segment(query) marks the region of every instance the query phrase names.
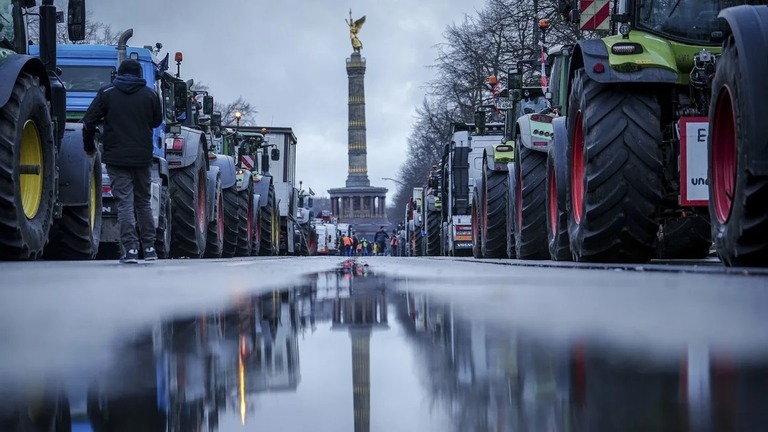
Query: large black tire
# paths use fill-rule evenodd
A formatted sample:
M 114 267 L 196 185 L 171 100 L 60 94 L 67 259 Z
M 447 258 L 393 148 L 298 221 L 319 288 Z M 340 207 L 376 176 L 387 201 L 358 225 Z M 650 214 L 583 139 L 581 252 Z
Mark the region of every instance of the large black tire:
M 218 208 L 218 212 L 214 211 L 215 215 L 214 220 L 210 221 L 207 228 L 205 258 L 221 258 L 222 256 L 224 245 L 225 228 L 223 206 L 223 191 L 221 187 L 220 174 L 216 179 L 216 184 L 215 188 L 216 194 L 216 205 Z
M 483 230 L 481 234 L 483 238 L 481 243 L 483 258 L 507 258 L 507 218 L 509 185 L 508 180 L 508 173 L 504 171 L 489 171 L 486 164 L 483 170 L 483 182 L 484 188 L 483 197 L 485 198 L 483 210 Z
M 171 254 L 172 222 L 172 206 L 168 186 L 162 186 L 160 200 L 160 209 L 157 229 L 156 234 L 155 248 L 159 258 L 162 259 L 166 259 L 170 258 Z
M 229 258 L 236 256 L 239 240 L 240 208 L 240 197 L 236 184 L 222 191 L 223 197 L 224 235 L 224 241 L 222 257 Z
M 426 256 L 439 256 L 441 252 L 440 248 L 441 238 L 440 227 L 441 219 L 440 221 L 441 213 L 438 211 L 427 211 L 426 230 L 427 235 L 426 238 Z
M 93 164 L 88 191 L 89 199 L 88 204 L 81 206 L 63 206 L 62 211 L 62 217 L 54 222 L 50 232 L 50 243 L 45 247 L 44 258 L 49 259 L 78 260 L 90 260 L 96 258 L 99 248 L 102 218 L 102 167 L 100 155 L 98 151 L 91 162 Z
M 533 260 L 546 260 L 550 259 L 547 237 L 546 198 L 547 194 L 546 183 L 547 172 L 546 167 L 547 154 L 529 149 L 521 144 L 519 134 L 515 151 L 515 161 L 517 178 L 516 187 L 516 202 L 514 207 L 516 211 L 515 232 L 515 242 L 516 255 L 518 259 Z
M 768 177 L 752 175 L 747 168 L 751 158 L 763 154 L 765 145 L 764 125 L 760 122 L 766 121 L 749 110 L 748 100 L 760 96 L 748 90 L 755 87 L 755 83 L 745 82 L 739 68 L 739 56 L 734 40 L 731 36 L 726 42 L 722 55 L 718 61 L 717 70 L 713 84 L 713 97 L 709 113 L 710 130 L 708 143 L 709 165 L 709 211 L 711 216 L 713 237 L 718 256 L 728 266 L 765 266 L 768 262 L 768 212 L 765 207 L 768 200 Z
M 514 163 L 508 163 L 508 171 L 507 174 L 508 178 L 507 213 L 507 239 L 506 252 L 507 258 L 512 259 L 516 258 L 515 223 L 516 208 L 515 206 L 517 201 L 515 191 L 516 193 L 517 177 L 517 170 Z
M 254 209 L 255 212 L 252 216 L 252 243 L 251 256 L 258 256 L 260 253 L 261 236 L 262 232 L 261 227 L 261 220 L 262 222 L 261 213 L 262 209 L 258 208 Z
M 267 205 L 261 208 L 261 217 L 260 224 L 261 232 L 260 236 L 259 255 L 268 256 L 275 255 L 275 246 L 273 239 L 273 229 L 279 229 L 279 224 L 274 224 L 274 216 L 276 211 L 277 211 L 275 203 L 275 193 L 273 185 L 270 184 Z
M 712 244 L 712 235 L 711 226 L 708 215 L 694 215 L 689 217 L 667 220 L 663 221 L 662 234 L 659 239 L 657 249 L 657 258 L 662 259 L 701 259 L 705 258 L 709 255 Z
M 239 218 L 237 226 L 237 243 L 236 256 L 242 257 L 249 256 L 253 253 L 254 245 L 254 239 L 253 194 L 252 186 L 238 193 L 238 205 L 239 211 L 238 216 Z
M 171 252 L 173 257 L 179 257 L 201 258 L 205 251 L 208 220 L 207 209 L 207 179 L 205 167 L 206 152 L 201 149 L 198 159 L 191 165 L 181 169 L 174 169 L 170 171 L 170 194 L 172 202 L 172 223 L 173 227 Z
M 416 227 L 412 235 L 412 256 L 416 256 L 419 257 L 424 255 L 424 248 L 422 231 L 422 227 Z
M 546 201 L 545 205 L 546 215 L 547 240 L 550 259 L 556 261 L 569 261 L 573 260 L 568 234 L 568 223 L 567 202 L 568 197 L 567 180 L 567 162 L 565 145 L 556 146 L 554 141 L 547 154 Z
M 16 80 L 8 101 L 0 110 L 0 259 L 26 260 L 40 258 L 48 240 L 51 227 L 54 201 L 55 157 L 55 147 L 52 122 L 44 86 L 40 85 L 39 78 L 23 72 Z M 24 202 L 21 190 L 21 180 L 27 178 L 33 179 L 36 174 L 21 174 L 20 169 L 21 165 L 22 139 L 25 126 L 29 127 L 28 132 L 38 132 L 25 135 L 34 148 L 38 150 L 42 162 L 38 176 L 42 179 L 37 200 Z M 25 207 L 29 211 L 31 219 L 25 213 Z M 31 150 L 26 147 L 25 155 Z
M 471 219 L 473 236 L 472 234 L 472 254 L 474 258 L 479 259 L 483 258 L 482 237 L 483 228 L 482 221 L 483 220 L 481 203 L 482 199 L 479 194 L 481 192 L 475 187 L 473 195 L 472 215 Z
M 656 237 L 659 225 L 658 211 L 661 203 L 662 160 L 660 146 L 662 138 L 660 122 L 660 106 L 654 93 L 641 86 L 610 84 L 601 84 L 590 79 L 584 70 L 576 71 L 569 102 L 568 127 L 569 134 L 568 151 L 571 195 L 569 212 L 569 236 L 574 260 L 582 262 L 646 262 L 655 256 Z

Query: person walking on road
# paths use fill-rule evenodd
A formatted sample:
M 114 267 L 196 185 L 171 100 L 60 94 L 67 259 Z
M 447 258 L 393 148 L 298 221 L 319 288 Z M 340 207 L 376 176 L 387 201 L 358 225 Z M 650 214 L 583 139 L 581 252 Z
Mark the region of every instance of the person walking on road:
M 384 229 L 384 226 L 380 226 L 380 230 L 375 234 L 374 240 L 378 247 L 378 251 L 377 255 L 385 255 L 386 247 L 386 240 L 389 239 L 389 236 Z
M 128 263 L 138 263 L 139 242 L 136 230 L 136 213 L 145 261 L 156 260 L 157 254 L 154 247 L 156 234 L 150 203 L 151 193 L 151 169 L 153 158 L 153 129 L 161 124 L 163 114 L 159 97 L 147 84 L 142 75 L 141 65 L 135 60 L 127 59 L 119 65 L 117 75 L 112 83 L 101 88 L 87 110 L 83 119 L 83 130 L 84 150 L 91 156 L 97 151 L 94 141 L 97 124 L 104 120 L 103 149 L 102 159 L 106 165 L 111 184 L 112 193 L 117 202 L 118 218 L 123 253 L 119 262 Z

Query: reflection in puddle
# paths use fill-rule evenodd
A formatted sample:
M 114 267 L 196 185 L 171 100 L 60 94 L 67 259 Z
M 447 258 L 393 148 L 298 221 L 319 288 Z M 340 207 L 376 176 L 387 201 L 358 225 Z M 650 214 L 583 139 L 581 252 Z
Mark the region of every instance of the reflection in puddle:
M 84 359 L 78 369 L 62 376 L 51 376 L 10 386 L 15 377 L 0 376 L 0 430 L 167 431 L 293 430 L 364 431 L 372 430 L 465 431 L 728 431 L 764 429 L 768 423 L 768 367 L 698 347 L 682 347 L 678 355 L 662 359 L 645 357 L 642 352 L 618 352 L 587 338 L 568 342 L 544 339 L 502 323 L 490 324 L 478 313 L 458 313 L 453 306 L 419 294 L 394 290 L 396 282 L 368 272 L 368 268 L 349 262 L 339 271 L 314 275 L 299 286 L 237 299 L 228 309 L 163 322 L 128 335 L 116 346 L 102 348 L 111 354 L 107 364 Z M 57 357 L 41 350 L 54 365 Z M 2 353 L 12 352 L 13 347 L 2 347 Z

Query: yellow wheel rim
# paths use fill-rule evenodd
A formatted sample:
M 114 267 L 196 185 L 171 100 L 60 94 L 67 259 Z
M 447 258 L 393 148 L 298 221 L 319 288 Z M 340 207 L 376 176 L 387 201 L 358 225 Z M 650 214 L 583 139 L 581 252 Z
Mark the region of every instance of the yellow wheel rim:
M 90 226 L 92 232 L 95 226 L 96 214 L 96 198 L 97 194 L 96 187 L 95 169 L 94 168 L 90 186 L 89 202 L 90 208 Z
M 42 144 L 39 132 L 35 123 L 31 120 L 27 120 L 23 126 L 20 150 L 20 163 L 21 167 L 20 178 L 20 193 L 23 211 L 28 219 L 33 219 L 38 213 L 42 199 L 43 181 L 43 159 Z

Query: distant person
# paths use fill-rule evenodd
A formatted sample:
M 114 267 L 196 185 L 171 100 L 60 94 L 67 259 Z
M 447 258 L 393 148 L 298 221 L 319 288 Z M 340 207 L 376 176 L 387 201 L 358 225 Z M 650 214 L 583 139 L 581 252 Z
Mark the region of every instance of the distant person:
M 386 243 L 387 239 L 389 239 L 389 236 L 384 229 L 384 226 L 380 226 L 380 230 L 375 234 L 374 240 L 378 246 L 378 254 L 385 255 Z
M 88 155 L 95 155 L 97 150 L 94 141 L 97 124 L 104 120 L 103 151 L 102 160 L 106 165 L 111 184 L 112 193 L 117 202 L 118 218 L 123 253 L 120 259 L 121 263 L 138 263 L 139 242 L 136 231 L 136 214 L 143 248 L 144 260 L 157 260 L 155 248 L 155 227 L 150 203 L 151 193 L 151 168 L 153 160 L 153 129 L 161 124 L 163 116 L 160 100 L 156 92 L 148 87 L 145 79 L 141 78 L 141 66 L 136 60 L 128 59 L 120 64 L 114 82 L 100 89 L 83 117 L 83 131 L 84 149 Z
M 361 247 L 361 251 L 363 256 L 368 256 L 369 254 L 369 244 L 367 240 L 368 239 L 363 238 L 360 245 Z
M 396 231 L 393 231 L 393 234 L 390 240 L 390 256 L 398 256 L 398 240 Z

